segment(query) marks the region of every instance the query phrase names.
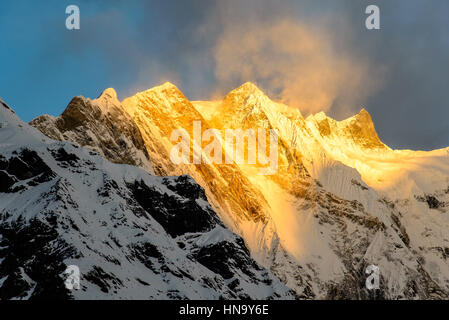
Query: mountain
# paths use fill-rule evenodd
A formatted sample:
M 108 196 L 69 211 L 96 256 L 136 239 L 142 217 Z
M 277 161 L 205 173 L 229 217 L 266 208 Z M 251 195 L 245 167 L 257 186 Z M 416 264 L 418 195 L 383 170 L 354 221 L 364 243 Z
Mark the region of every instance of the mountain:
M 159 176 L 188 175 L 203 187 L 208 200 L 224 225 L 243 238 L 253 258 L 275 275 L 300 298 L 309 299 L 447 299 L 449 295 L 449 269 L 446 264 L 449 253 L 449 218 L 446 207 L 449 202 L 449 148 L 427 152 L 391 149 L 380 140 L 370 115 L 364 108 L 359 114 L 342 121 L 334 120 L 321 112 L 304 118 L 299 110 L 271 100 L 254 84 L 246 83 L 227 94 L 222 101 L 190 101 L 171 83 L 166 84 L 144 91 L 115 104 L 139 130 L 154 172 Z M 195 124 L 201 123 L 201 135 L 211 128 L 221 132 L 230 129 L 264 129 L 278 140 L 278 165 L 274 174 L 264 176 L 259 170 L 267 167 L 262 163 L 250 164 L 235 162 L 220 165 L 213 162 L 210 155 L 202 154 L 203 162 L 174 164 L 170 158 L 170 153 L 179 141 L 171 139 L 172 133 L 181 128 L 192 138 Z M 372 292 L 365 287 L 366 269 L 370 265 L 379 266 L 381 288 Z M 56 130 L 54 125 L 39 126 L 40 119 L 31 122 L 49 137 Z M 77 142 L 78 130 L 71 128 L 64 139 Z M 219 139 L 223 153 L 232 153 L 232 147 Z M 203 149 L 209 142 L 203 140 L 199 149 Z M 193 155 L 196 150 L 191 142 L 189 149 Z M 121 136 L 120 130 L 110 135 Z
M 102 156 L 115 163 L 123 163 L 138 166 L 153 174 L 154 173 L 151 164 L 145 145 L 139 130 L 131 118 L 121 107 L 120 103 L 117 99 L 117 95 L 114 89 L 110 88 L 102 93 L 99 98 L 92 100 L 80 96 L 73 98 L 63 113 L 58 118 L 48 115 L 44 115 L 39 117 L 30 123 L 33 126 L 46 133 L 47 136 L 57 140 L 68 140 L 93 150 Z
M 140 137 L 129 137 L 135 127 L 128 115 L 109 102 L 116 100 L 109 89 L 96 102 L 76 97 L 61 117 L 54 119 L 46 117 L 33 123 L 49 130 L 59 138 L 73 138 L 78 144 L 50 139 L 18 118 L 11 108 L 1 101 L 0 110 L 0 299 L 262 299 L 294 299 L 294 293 L 269 271 L 252 259 L 243 239 L 226 228 L 208 202 L 204 190 L 191 178 L 187 176 L 158 177 L 134 166 L 110 162 L 91 150 L 80 147 L 80 143 L 90 143 L 90 149 L 101 150 L 103 156 L 118 160 L 117 156 L 128 151 L 136 151 L 133 155 L 146 155 L 145 150 L 138 149 Z M 69 291 L 64 285 L 64 272 L 69 264 L 78 266 L 81 273 L 81 289 Z M 111 137 L 120 137 L 128 143 L 121 144 L 109 143 Z M 146 162 L 139 158 L 124 161 L 135 162 L 145 168 Z M 94 123 L 103 124 L 95 128 Z

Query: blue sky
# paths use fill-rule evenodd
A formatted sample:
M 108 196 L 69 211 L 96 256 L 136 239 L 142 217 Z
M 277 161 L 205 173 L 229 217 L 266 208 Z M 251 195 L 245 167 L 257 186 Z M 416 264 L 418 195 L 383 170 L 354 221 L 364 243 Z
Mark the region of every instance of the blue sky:
M 362 58 L 376 71 L 376 65 L 387 71 L 378 89 L 364 99 L 363 105 L 351 106 L 351 110 L 358 110 L 363 106 L 371 113 L 381 138 L 389 145 L 399 148 L 428 149 L 449 146 L 449 101 L 447 94 L 449 86 L 449 1 L 441 0 L 352 1 L 344 0 L 293 1 L 243 0 L 129 1 L 78 1 L 46 0 L 40 1 L 6 0 L 0 2 L 0 95 L 26 121 L 45 113 L 59 116 L 73 96 L 80 95 L 96 98 L 104 88 L 115 87 L 121 99 L 166 81 L 174 82 L 190 99 L 209 98 L 218 86 L 228 90 L 246 81 L 254 81 L 270 92 L 262 79 L 237 77 L 233 83 L 221 84 L 215 72 L 214 48 L 223 30 L 230 25 L 255 21 L 269 24 L 277 18 L 287 17 L 325 30 L 342 39 L 344 50 L 357 57 Z M 364 27 L 364 8 L 369 4 L 378 4 L 381 9 L 381 31 L 369 32 Z M 79 5 L 81 12 L 81 30 L 71 31 L 65 29 L 65 7 L 71 4 Z M 338 103 L 330 114 L 338 114 Z
M 62 112 L 67 104 L 73 96 L 80 94 L 91 97 L 96 97 L 103 88 L 112 87 L 125 88 L 131 74 L 126 74 L 126 67 L 120 68 L 120 75 L 114 72 L 115 66 L 111 65 L 110 60 L 104 59 L 102 50 L 89 43 L 85 46 L 80 42 L 77 31 L 69 31 L 65 29 L 65 9 L 68 4 L 78 4 L 81 9 L 83 30 L 96 27 L 92 25 L 84 25 L 85 20 L 93 18 L 105 10 L 101 5 L 87 2 L 40 1 L 38 5 L 36 1 L 1 1 L 0 6 L 0 18 L 1 46 L 0 54 L 1 74 L 0 81 L 1 95 L 16 111 L 24 120 L 29 120 L 43 113 L 47 113 L 56 115 Z M 129 10 L 125 7 L 116 7 L 127 14 L 123 16 L 130 18 L 127 25 L 130 29 L 137 28 L 135 22 L 141 14 L 138 5 Z M 107 28 L 103 26 L 102 32 L 108 32 Z M 69 46 L 73 40 L 74 47 Z M 127 60 L 122 62 L 127 65 Z

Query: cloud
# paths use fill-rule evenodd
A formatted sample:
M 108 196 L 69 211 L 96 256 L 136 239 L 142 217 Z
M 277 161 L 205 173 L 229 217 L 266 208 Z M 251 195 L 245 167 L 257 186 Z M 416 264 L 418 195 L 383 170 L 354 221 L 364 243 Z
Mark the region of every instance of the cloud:
M 367 95 L 374 93 L 379 81 L 373 77 L 374 72 L 370 72 L 370 64 L 347 51 L 337 51 L 335 41 L 340 39 L 334 39 L 331 32 L 307 25 L 298 20 L 287 17 L 279 17 L 268 23 L 261 21 L 246 22 L 238 24 L 232 23 L 226 25 L 218 39 L 213 52 L 216 64 L 215 73 L 219 86 L 228 87 L 228 83 L 251 81 L 261 84 L 268 94 L 291 106 L 298 108 L 305 114 L 327 111 L 332 107 L 339 108 L 359 109 Z

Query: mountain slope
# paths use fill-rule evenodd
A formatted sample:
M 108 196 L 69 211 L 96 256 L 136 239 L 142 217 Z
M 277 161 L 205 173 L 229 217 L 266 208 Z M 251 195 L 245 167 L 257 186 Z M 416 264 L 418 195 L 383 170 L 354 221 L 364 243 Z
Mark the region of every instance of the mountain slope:
M 234 299 L 241 298 L 264 299 L 277 298 L 290 299 L 294 297 L 290 290 L 268 271 L 252 259 L 242 239 L 224 226 L 208 203 L 203 189 L 189 177 L 155 177 L 135 167 L 110 163 L 93 152 L 70 143 L 54 141 L 20 120 L 4 102 L 0 106 L 0 173 L 1 177 L 0 196 L 0 299 L 54 298 L 59 299 Z M 68 291 L 64 285 L 63 274 L 67 265 L 77 265 L 81 272 L 81 290 Z
M 281 143 L 279 149 L 279 169 L 277 175 L 270 177 L 262 177 L 248 171 L 247 175 L 258 185 L 273 208 L 271 215 L 276 225 L 276 231 L 284 245 L 302 266 L 312 263 L 320 279 L 328 278 L 329 282 L 346 283 L 338 279 L 357 273 L 363 288 L 363 268 L 368 262 L 379 266 L 390 283 L 386 284 L 384 297 L 411 298 L 408 287 L 424 269 L 427 273 L 425 282 L 438 283 L 447 292 L 442 295 L 447 297 L 448 283 L 448 271 L 446 257 L 435 252 L 444 250 L 448 240 L 448 216 L 430 212 L 429 216 L 422 213 L 430 211 L 417 202 L 412 192 L 405 207 L 395 206 L 386 194 L 369 185 L 363 171 L 351 163 L 355 158 L 355 163 L 363 167 L 366 153 L 374 158 L 392 151 L 379 140 L 370 116 L 364 109 L 357 115 L 339 123 L 331 118 L 327 119 L 331 124 L 325 140 L 320 132 L 310 125 L 310 119 L 304 120 L 298 112 L 278 103 L 273 102 L 252 84 L 246 84 L 228 94 L 217 108 L 221 111 L 228 110 L 225 116 L 218 114 L 210 119 L 217 123 L 224 122 L 223 127 L 272 128 L 278 132 Z M 447 180 L 449 169 L 435 172 L 432 165 L 424 165 L 415 174 L 432 177 L 438 175 L 441 181 Z M 374 225 L 370 223 L 359 224 L 365 219 L 380 222 L 385 228 L 364 231 L 364 226 Z M 424 231 L 413 232 L 422 228 L 427 228 L 439 236 L 432 237 L 431 245 L 422 235 Z M 385 238 L 375 254 L 370 251 L 379 238 Z M 359 298 L 362 293 L 354 292 L 355 286 L 344 294 Z M 340 161 L 342 152 L 349 161 Z M 415 183 L 422 183 L 423 179 L 417 179 Z M 424 289 L 417 296 L 429 291 Z M 277 208 L 272 203 L 281 203 Z M 325 269 L 330 264 L 334 269 Z M 412 221 L 418 215 L 419 221 Z M 269 179 L 276 183 L 273 187 Z M 434 156 L 432 161 L 439 161 Z M 441 183 L 434 187 L 445 185 Z M 285 196 L 285 190 L 290 194 Z
M 302 298 L 349 298 L 430 299 L 447 298 L 449 291 L 449 270 L 447 266 L 448 231 L 449 223 L 445 208 L 448 195 L 446 191 L 449 170 L 442 151 L 427 153 L 392 150 L 382 143 L 378 137 L 369 114 L 364 110 L 354 117 L 338 122 L 321 113 L 304 119 L 299 111 L 273 101 L 253 84 L 247 83 L 232 91 L 221 101 L 191 103 L 174 85 L 167 83 L 124 100 L 120 107 L 131 116 L 140 131 L 155 171 L 159 175 L 189 174 L 204 188 L 208 199 L 225 225 L 244 239 L 254 259 L 269 269 Z M 173 131 L 182 128 L 192 137 L 193 121 L 201 122 L 201 134 L 207 129 L 256 129 L 261 128 L 274 130 L 279 142 L 277 172 L 272 175 L 260 175 L 261 164 L 250 165 L 243 163 L 222 164 L 190 163 L 175 165 L 170 161 L 170 152 L 177 142 L 170 139 Z M 389 177 L 391 167 L 387 165 L 391 157 L 396 157 L 398 168 L 401 161 L 411 161 L 404 179 L 391 179 L 393 188 L 381 181 L 373 182 L 373 171 Z M 371 264 L 379 266 L 381 274 L 381 290 L 370 291 L 365 288 L 365 268 Z M 230 152 L 230 147 L 220 141 L 223 152 Z M 418 163 L 417 158 L 427 158 Z
M 270 224 L 267 220 L 270 205 L 265 200 L 261 192 L 253 187 L 250 181 L 236 164 L 217 165 L 191 164 L 174 164 L 170 159 L 170 153 L 176 142 L 170 139 L 172 132 L 179 128 L 185 129 L 188 134 L 193 135 L 193 121 L 201 121 L 201 133 L 212 127 L 208 123 L 183 94 L 173 85 L 169 83 L 165 84 L 135 95 L 122 102 L 123 107 L 134 119 L 142 134 L 156 172 L 162 175 L 171 175 L 188 174 L 204 187 L 210 203 L 222 213 L 220 217 L 230 229 L 244 237 L 246 243 L 255 256 L 266 256 L 266 252 L 273 246 L 272 242 L 277 240 L 273 236 L 267 237 L 262 233 L 258 232 L 258 228 L 266 228 L 267 231 L 272 232 Z M 202 141 L 202 148 L 206 145 L 208 141 Z M 194 153 L 193 146 L 190 153 Z M 259 257 L 258 261 L 264 259 Z

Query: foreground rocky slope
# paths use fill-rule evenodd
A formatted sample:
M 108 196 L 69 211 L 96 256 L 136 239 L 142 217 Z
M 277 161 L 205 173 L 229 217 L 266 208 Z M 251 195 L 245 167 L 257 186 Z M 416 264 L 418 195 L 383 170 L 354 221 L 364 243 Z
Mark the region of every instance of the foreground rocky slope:
M 252 259 L 242 239 L 225 227 L 207 201 L 204 190 L 189 177 L 155 177 L 136 167 L 111 163 L 93 152 L 68 142 L 58 142 L 46 137 L 34 128 L 21 121 L 5 103 L 0 103 L 0 299 L 31 299 L 35 298 L 78 299 L 259 299 L 294 298 L 293 293 L 272 274 Z M 81 272 L 81 290 L 68 291 L 64 285 L 64 271 L 68 265 L 77 265 Z
M 449 271 L 447 259 L 449 244 L 449 219 L 445 208 L 448 201 L 449 171 L 447 150 L 439 150 L 429 153 L 391 150 L 379 140 L 369 113 L 363 110 L 355 116 L 343 121 L 336 121 L 321 113 L 304 119 L 299 111 L 272 101 L 253 84 L 247 83 L 229 93 L 222 101 L 206 102 L 191 102 L 172 84 L 167 83 L 135 95 L 116 105 L 131 117 L 139 129 L 154 170 L 159 175 L 189 174 L 204 188 L 208 199 L 226 226 L 243 237 L 254 258 L 276 275 L 301 298 L 359 299 L 377 298 L 400 299 L 447 299 L 449 292 Z M 279 141 L 278 171 L 274 174 L 264 176 L 258 171 L 263 165 L 227 164 L 186 164 L 174 165 L 169 158 L 170 151 L 177 142 L 170 140 L 171 132 L 182 127 L 192 136 L 193 121 L 201 121 L 201 133 L 208 129 L 274 129 Z M 370 291 L 365 288 L 366 267 L 372 264 L 380 267 L 381 285 L 379 290 Z M 36 126 L 50 137 L 54 126 Z M 229 147 L 222 144 L 224 151 L 229 153 Z

